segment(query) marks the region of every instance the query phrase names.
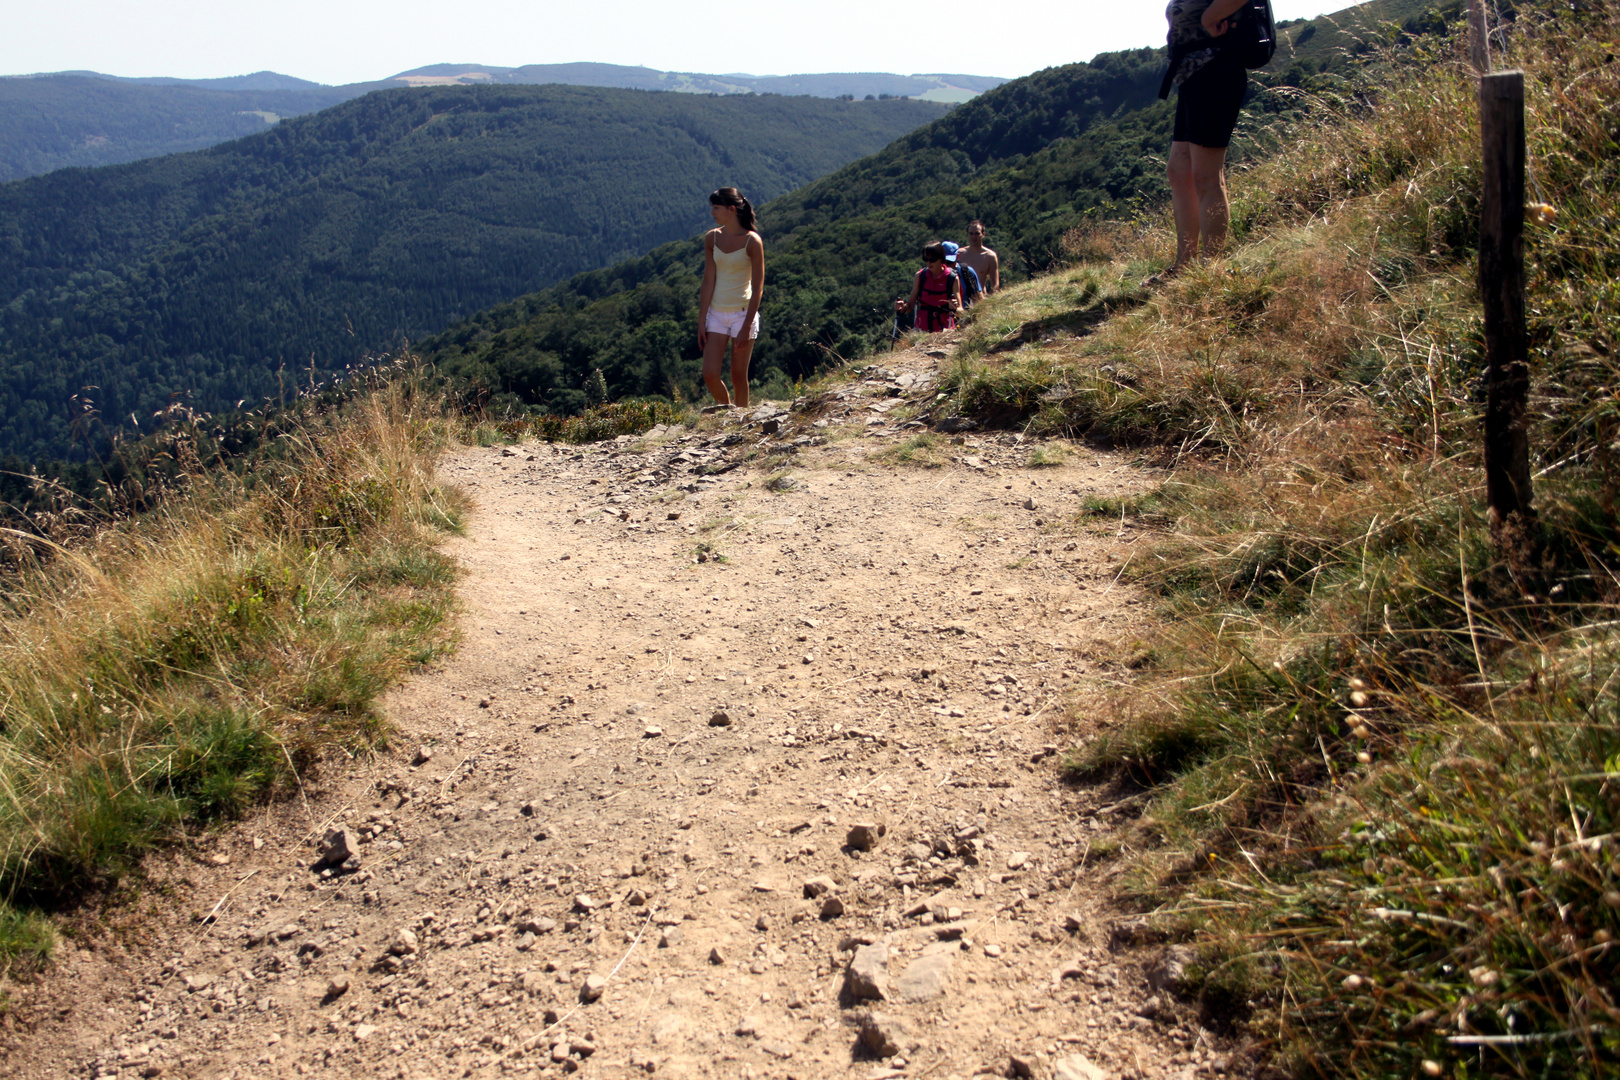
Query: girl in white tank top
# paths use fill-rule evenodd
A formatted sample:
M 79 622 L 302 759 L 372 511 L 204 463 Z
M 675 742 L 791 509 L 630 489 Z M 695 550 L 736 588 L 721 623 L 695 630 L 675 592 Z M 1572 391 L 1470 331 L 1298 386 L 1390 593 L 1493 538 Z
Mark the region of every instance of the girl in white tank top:
M 717 189 L 710 197 L 711 213 L 717 226 L 705 236 L 705 270 L 700 294 L 698 340 L 703 356 L 703 380 L 717 403 L 724 406 L 734 403 L 741 408 L 748 405 L 748 368 L 754 341 L 758 333 L 758 311 L 763 288 L 764 264 L 763 241 L 756 229 L 752 205 L 734 187 Z M 731 347 L 732 395 L 728 393 L 721 374 L 727 344 Z

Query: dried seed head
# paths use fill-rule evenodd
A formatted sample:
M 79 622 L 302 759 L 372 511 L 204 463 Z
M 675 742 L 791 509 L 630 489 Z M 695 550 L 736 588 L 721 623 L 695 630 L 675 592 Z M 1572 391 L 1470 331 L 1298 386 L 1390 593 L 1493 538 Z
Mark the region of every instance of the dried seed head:
M 1614 908 L 1620 908 L 1620 891 L 1614 890 L 1607 890 L 1603 895 L 1603 901 L 1605 905 Z
M 1357 725 L 1351 731 L 1352 735 L 1357 738 L 1364 739 L 1370 737 L 1370 730 L 1363 725 Z
M 1362 765 L 1370 764 L 1372 759 L 1371 755 L 1365 751 L 1361 751 L 1356 754 L 1356 760 Z
M 1365 985 L 1366 981 L 1363 977 L 1357 974 L 1352 974 L 1345 977 L 1342 981 L 1342 986 L 1347 990 L 1354 992 L 1358 991 Z
M 1370 696 L 1362 690 L 1356 690 L 1351 693 L 1350 698 L 1351 704 L 1358 708 L 1366 707 L 1370 700 Z
M 1348 680 L 1348 684 L 1352 690 L 1359 691 L 1365 690 L 1368 684 L 1359 677 L 1353 677 Z
M 1500 973 L 1488 967 L 1481 966 L 1469 970 L 1470 978 L 1478 985 L 1482 987 L 1489 987 L 1497 984 L 1501 979 Z
M 1440 1063 L 1431 1059 L 1425 1059 L 1421 1064 L 1421 1071 L 1424 1076 L 1433 1077 L 1437 1077 L 1443 1075 L 1443 1069 Z

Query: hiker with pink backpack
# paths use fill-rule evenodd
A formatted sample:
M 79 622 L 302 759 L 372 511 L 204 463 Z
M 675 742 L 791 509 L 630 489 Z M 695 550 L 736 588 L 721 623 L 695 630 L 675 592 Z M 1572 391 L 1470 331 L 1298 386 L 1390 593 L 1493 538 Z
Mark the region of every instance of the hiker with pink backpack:
M 909 298 L 895 301 L 897 316 L 915 311 L 914 324 L 916 329 L 931 332 L 955 329 L 957 315 L 964 308 L 959 272 L 947 262 L 946 243 L 935 239 L 923 248 L 924 267 L 916 272 Z

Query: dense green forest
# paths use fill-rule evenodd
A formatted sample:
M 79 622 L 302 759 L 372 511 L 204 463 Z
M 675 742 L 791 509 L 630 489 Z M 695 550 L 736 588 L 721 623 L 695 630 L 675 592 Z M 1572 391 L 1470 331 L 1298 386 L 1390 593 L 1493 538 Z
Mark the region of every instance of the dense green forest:
M 1095 217 L 1118 217 L 1167 200 L 1163 158 L 1169 143 L 1173 109 L 1156 98 L 1163 70 L 1162 48 L 1099 54 L 1093 61 L 1044 70 L 989 91 L 880 151 L 768 204 L 761 213 L 769 269 L 752 374 L 757 383 L 780 386 L 838 358 L 857 358 L 888 342 L 893 328 L 892 299 L 906 292 L 923 244 L 936 237 L 963 239 L 968 220 L 985 220 L 1006 281 L 1016 281 L 1061 261 L 1064 232 Z M 599 367 L 614 397 L 669 395 L 702 398 L 695 337 L 696 297 L 702 265 L 700 241 L 690 238 L 481 313 L 418 345 L 422 353 L 451 378 L 474 385 L 500 409 L 572 412 L 584 406 L 584 378 Z M 1255 75 L 1241 133 L 1265 126 L 1268 113 L 1288 109 L 1297 98 L 1267 88 L 1307 86 L 1331 90 L 1333 70 L 1351 62 L 1369 39 L 1444 30 L 1446 21 L 1416 0 L 1382 0 L 1335 16 L 1282 24 L 1283 38 L 1270 70 Z M 1259 147 L 1241 140 L 1232 154 L 1237 166 Z
M 93 75 L 55 75 L 31 78 L 0 78 L 0 184 L 68 167 L 94 167 L 201 149 L 262 131 L 281 118 L 313 112 L 358 96 L 344 89 L 317 86 L 312 89 L 232 89 L 193 85 L 117 81 Z
M 35 458 L 68 454 L 80 391 L 110 425 L 143 424 L 175 394 L 207 412 L 278 396 L 300 381 L 329 376 L 369 355 L 439 329 L 488 305 L 691 234 L 707 219 L 706 194 L 731 183 L 763 201 L 803 184 L 944 113 L 946 106 L 902 100 L 848 102 L 808 97 L 692 95 L 559 86 L 408 88 L 380 92 L 207 151 L 94 170 L 70 170 L 0 186 L 0 449 Z

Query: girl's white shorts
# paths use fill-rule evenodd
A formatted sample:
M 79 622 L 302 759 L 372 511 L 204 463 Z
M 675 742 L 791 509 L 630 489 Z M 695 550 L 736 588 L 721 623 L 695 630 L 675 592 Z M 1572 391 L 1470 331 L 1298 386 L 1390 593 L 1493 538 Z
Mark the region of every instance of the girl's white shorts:
M 747 311 L 719 312 L 711 309 L 706 316 L 705 328 L 706 332 L 732 338 L 737 338 L 741 335 Z M 759 317 L 757 311 L 749 328 L 748 338 L 752 340 L 757 339 L 759 331 Z

